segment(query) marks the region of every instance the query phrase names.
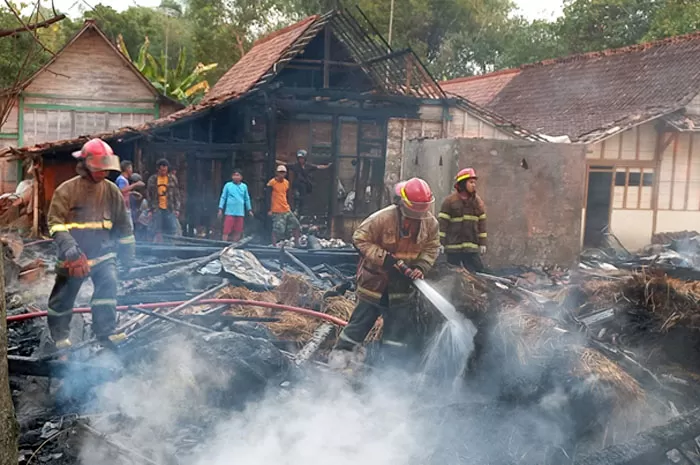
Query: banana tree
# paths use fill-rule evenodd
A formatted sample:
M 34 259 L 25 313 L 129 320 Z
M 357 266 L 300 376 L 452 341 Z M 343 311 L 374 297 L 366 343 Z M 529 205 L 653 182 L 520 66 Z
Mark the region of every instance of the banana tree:
M 122 36 L 119 35 L 117 41 L 118 48 L 153 85 L 160 92 L 167 96 L 179 101 L 184 104 L 190 104 L 197 103 L 209 91 L 209 84 L 205 76 L 209 72 L 217 67 L 217 63 L 208 64 L 198 63 L 193 70 L 187 70 L 186 55 L 184 48 L 180 50 L 175 68 L 169 68 L 167 57 L 163 52 L 158 59 L 149 52 L 150 41 L 147 36 L 140 48 L 136 60 L 132 59 L 128 51 Z

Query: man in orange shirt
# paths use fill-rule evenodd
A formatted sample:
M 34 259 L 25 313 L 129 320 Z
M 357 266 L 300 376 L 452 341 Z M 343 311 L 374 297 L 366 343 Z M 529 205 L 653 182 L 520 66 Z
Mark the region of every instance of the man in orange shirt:
M 271 195 L 270 210 L 268 214 L 272 219 L 272 242 L 275 246 L 278 239 L 285 239 L 287 232 L 291 230 L 297 244 L 300 236 L 300 224 L 298 220 L 291 210 L 288 200 L 288 193 L 290 186 L 289 181 L 286 179 L 287 169 L 284 165 L 279 165 L 276 170 L 275 177 L 266 184 L 271 189 Z

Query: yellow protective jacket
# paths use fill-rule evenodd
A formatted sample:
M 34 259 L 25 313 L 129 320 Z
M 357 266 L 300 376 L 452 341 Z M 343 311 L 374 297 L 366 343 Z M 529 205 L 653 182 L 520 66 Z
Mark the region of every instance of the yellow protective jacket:
M 445 248 L 445 253 L 470 252 L 479 253 L 479 246 L 486 246 L 487 241 L 486 222 L 486 214 L 483 200 L 475 193 L 464 199 L 455 191 L 444 200 L 438 215 L 440 227 L 440 239 Z
M 431 269 L 438 257 L 440 245 L 438 221 L 432 216 L 422 220 L 416 237 L 400 238 L 400 226 L 401 216 L 397 206 L 393 205 L 374 213 L 363 221 L 353 235 L 353 241 L 361 256 L 357 274 L 357 298 L 374 303 L 379 303 L 386 290 L 388 294 L 389 305 L 410 298 L 412 289 L 409 281 L 393 269 L 387 269 L 384 265 L 387 254 L 393 254 L 396 258 L 404 261 L 408 266 L 420 268 L 424 273 Z
M 75 245 L 86 255 L 92 265 L 116 257 L 116 246 L 119 245 L 120 258 L 128 260 L 134 257 L 135 245 L 133 229 L 126 210 L 122 194 L 118 187 L 110 181 L 106 180 L 96 183 L 86 177 L 83 171 L 82 174 L 62 183 L 55 191 L 49 208 L 48 219 L 49 232 L 58 246 L 59 254 L 59 267 L 66 251 Z M 82 173 L 80 167 L 77 172 Z

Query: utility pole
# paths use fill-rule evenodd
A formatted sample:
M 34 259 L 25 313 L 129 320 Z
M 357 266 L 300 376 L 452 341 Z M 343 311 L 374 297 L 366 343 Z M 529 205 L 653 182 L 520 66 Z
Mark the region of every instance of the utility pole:
M 390 0 L 390 11 L 389 22 L 388 39 L 388 43 L 391 47 L 392 39 L 393 26 L 394 6 L 394 0 Z

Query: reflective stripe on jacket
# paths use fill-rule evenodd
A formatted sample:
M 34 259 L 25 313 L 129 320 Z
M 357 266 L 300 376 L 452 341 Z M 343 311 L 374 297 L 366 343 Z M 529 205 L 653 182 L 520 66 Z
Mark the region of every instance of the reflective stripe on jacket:
M 60 255 L 73 245 L 77 245 L 87 258 L 96 263 L 114 255 L 116 246 L 119 245 L 124 255 L 133 256 L 135 245 L 133 231 L 121 192 L 115 184 L 107 180 L 96 183 L 82 176 L 76 176 L 60 185 L 55 191 L 50 204 L 48 215 L 49 234 L 56 240 L 59 251 L 59 264 L 64 257 Z
M 353 241 L 361 256 L 357 276 L 357 292 L 360 299 L 376 303 L 380 301 L 384 293 L 388 294 L 389 302 L 408 299 L 412 292 L 410 282 L 394 270 L 388 270 L 383 267 L 387 254 L 391 253 L 398 259 L 404 260 L 408 266 L 420 268 L 424 273 L 433 267 L 439 253 L 438 221 L 432 216 L 422 220 L 416 237 L 400 238 L 400 214 L 397 206 L 392 205 L 375 213 L 363 221 L 353 235 Z
M 440 228 L 440 239 L 446 253 L 465 252 L 479 252 L 479 246 L 485 246 L 487 242 L 486 221 L 486 214 L 483 200 L 476 193 L 464 199 L 455 191 L 444 200 L 438 217 Z

